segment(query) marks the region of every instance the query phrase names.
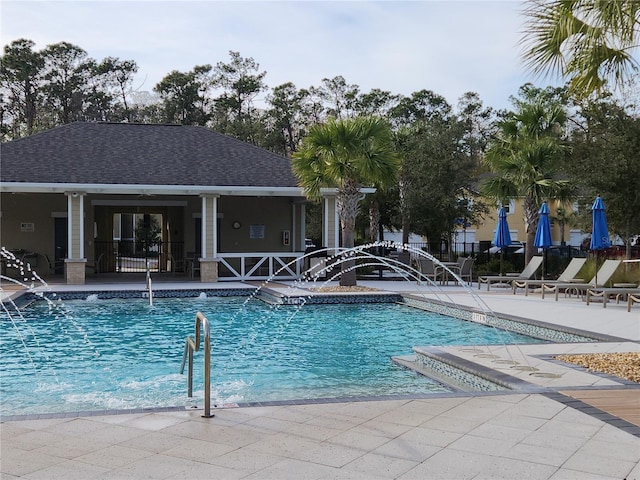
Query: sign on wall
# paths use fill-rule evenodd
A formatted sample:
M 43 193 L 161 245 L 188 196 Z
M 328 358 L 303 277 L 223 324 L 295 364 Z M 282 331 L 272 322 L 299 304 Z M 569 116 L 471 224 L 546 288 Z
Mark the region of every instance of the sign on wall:
M 31 222 L 22 222 L 21 225 L 21 232 L 34 232 L 35 230 L 35 224 Z
M 263 224 L 252 224 L 249 229 L 250 233 L 250 239 L 264 239 L 265 237 L 265 225 Z

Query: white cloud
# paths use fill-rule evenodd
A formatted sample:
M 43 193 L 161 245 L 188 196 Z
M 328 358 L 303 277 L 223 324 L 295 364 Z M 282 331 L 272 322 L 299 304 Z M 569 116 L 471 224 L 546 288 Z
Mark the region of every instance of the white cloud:
M 244 57 L 251 57 L 267 72 L 266 83 L 272 87 L 290 81 L 300 88 L 320 84 L 322 79 L 342 75 L 348 83 L 359 85 L 363 91 L 378 88 L 405 95 L 425 88 L 443 96 L 453 105 L 464 92 L 477 91 L 486 105 L 501 108 L 508 107 L 508 97 L 517 93 L 518 86 L 534 79 L 523 72 L 519 58 L 520 2 L 492 1 L 332 1 L 43 1 L 3 0 L 1 24 L 3 46 L 20 37 L 35 40 L 37 49 L 65 40 L 84 49 L 97 60 L 110 56 L 134 60 L 140 67 L 136 87 L 144 81 L 142 89 L 149 90 L 172 70 L 189 71 L 196 65 L 229 62 L 229 50 L 238 51 Z

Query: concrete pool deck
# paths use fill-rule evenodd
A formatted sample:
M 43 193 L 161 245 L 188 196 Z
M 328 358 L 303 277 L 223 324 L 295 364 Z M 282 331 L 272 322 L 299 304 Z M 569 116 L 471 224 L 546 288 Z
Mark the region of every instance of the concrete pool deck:
M 556 362 L 550 357 L 563 353 L 640 352 L 640 306 L 628 313 L 624 304 L 587 305 L 578 298 L 541 299 L 539 295 L 512 295 L 511 289 L 478 290 L 474 283 L 472 296 L 460 286 L 445 286 L 429 292 L 414 283 L 370 280 L 358 284 L 381 290 L 413 294 L 474 307 L 480 302 L 494 312 L 615 338 L 607 342 L 481 347 L 482 352 L 447 346 L 446 353 L 486 369 L 507 372 L 529 386 L 517 392 L 481 393 L 456 392 L 423 398 L 365 399 L 319 403 L 301 401 L 295 404 L 214 409 L 215 418 L 203 419 L 200 411 L 159 411 L 110 415 L 73 416 L 2 422 L 0 426 L 0 471 L 2 479 L 91 479 L 400 479 L 481 478 L 560 479 L 640 479 L 640 421 L 636 420 L 640 407 L 640 385 Z M 154 283 L 156 289 L 185 288 L 239 288 L 247 285 L 236 283 L 178 283 Z M 56 290 L 140 289 L 140 285 L 92 284 L 83 287 L 55 285 Z M 593 395 L 610 400 L 622 399 L 626 409 L 609 409 L 607 401 L 594 406 Z M 495 360 L 511 360 L 538 370 L 519 370 Z M 272 284 L 271 288 L 291 294 L 292 287 Z

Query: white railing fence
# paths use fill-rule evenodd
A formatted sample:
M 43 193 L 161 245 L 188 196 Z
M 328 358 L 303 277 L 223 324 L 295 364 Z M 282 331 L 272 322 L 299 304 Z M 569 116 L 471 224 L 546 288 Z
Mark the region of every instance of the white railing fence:
M 275 275 L 274 279 L 287 280 L 295 280 L 300 278 L 304 268 L 303 252 L 245 252 L 241 253 L 219 253 L 217 259 L 219 260 L 218 271 L 220 281 L 265 280 Z

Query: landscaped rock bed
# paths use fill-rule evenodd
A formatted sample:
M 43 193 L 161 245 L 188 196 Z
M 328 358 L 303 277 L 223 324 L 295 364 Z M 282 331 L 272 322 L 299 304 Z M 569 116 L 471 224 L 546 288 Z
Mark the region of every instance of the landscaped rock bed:
M 554 358 L 558 360 L 582 366 L 591 371 L 605 373 L 621 378 L 635 382 L 640 383 L 640 353 L 632 352 L 627 353 L 586 354 L 564 355 L 559 355 Z

